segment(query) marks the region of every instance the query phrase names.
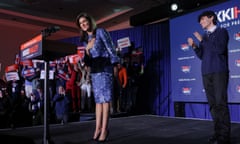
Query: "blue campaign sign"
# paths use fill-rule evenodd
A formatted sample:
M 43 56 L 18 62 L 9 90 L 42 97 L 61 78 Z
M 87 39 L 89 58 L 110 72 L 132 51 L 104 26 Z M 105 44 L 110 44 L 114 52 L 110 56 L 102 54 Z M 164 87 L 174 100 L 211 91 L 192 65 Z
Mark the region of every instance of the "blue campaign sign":
M 190 37 L 194 38 L 193 33 L 197 31 L 200 33 L 204 32 L 198 22 L 198 15 L 207 10 L 212 10 L 216 12 L 219 21 L 218 26 L 223 27 L 227 29 L 230 37 L 228 49 L 229 49 L 229 64 L 230 74 L 228 95 L 230 103 L 240 103 L 240 0 L 232 0 L 227 2 L 226 2 L 206 8 L 201 9 L 197 11 L 184 15 L 170 19 L 170 31 L 171 59 L 172 91 L 173 101 L 188 102 L 207 102 L 202 82 L 201 69 L 201 62 L 195 54 L 191 47 L 188 46 L 187 42 L 187 38 Z M 197 41 L 196 39 L 193 40 Z

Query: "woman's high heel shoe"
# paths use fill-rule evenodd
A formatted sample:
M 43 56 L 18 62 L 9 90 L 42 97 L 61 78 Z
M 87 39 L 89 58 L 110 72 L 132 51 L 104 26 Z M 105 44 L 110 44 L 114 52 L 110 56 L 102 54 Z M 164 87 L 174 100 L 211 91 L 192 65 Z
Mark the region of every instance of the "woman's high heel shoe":
M 95 141 L 99 141 L 98 140 L 101 134 L 101 132 L 100 131 L 96 137 L 96 138 L 93 137 L 94 142 Z
M 109 134 L 109 130 L 107 130 L 107 133 L 105 139 L 101 140 L 98 139 L 98 142 L 102 143 L 107 141 L 108 139 Z

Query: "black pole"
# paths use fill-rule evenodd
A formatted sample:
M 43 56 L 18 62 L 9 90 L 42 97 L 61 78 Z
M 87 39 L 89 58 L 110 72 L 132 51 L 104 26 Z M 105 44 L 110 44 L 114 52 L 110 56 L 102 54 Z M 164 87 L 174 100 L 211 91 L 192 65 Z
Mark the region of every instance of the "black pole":
M 49 123 L 49 117 L 48 119 L 49 113 L 48 114 L 49 110 L 50 103 L 49 98 L 49 62 L 45 61 L 44 62 L 45 75 L 44 82 L 44 129 L 43 140 L 43 144 L 48 144 L 53 143 L 50 138 Z

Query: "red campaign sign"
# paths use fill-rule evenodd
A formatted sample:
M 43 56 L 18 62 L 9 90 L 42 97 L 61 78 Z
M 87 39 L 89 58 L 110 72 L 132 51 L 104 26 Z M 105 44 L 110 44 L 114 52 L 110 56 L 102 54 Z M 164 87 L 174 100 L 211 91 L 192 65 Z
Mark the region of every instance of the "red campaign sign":
M 81 60 L 84 56 L 84 52 L 85 48 L 84 46 L 79 46 L 77 49 L 77 53 L 79 56 Z
M 5 68 L 5 72 L 8 73 L 9 72 L 18 71 L 18 65 L 17 64 L 13 64 L 13 65 L 8 66 Z
M 24 66 L 33 66 L 33 64 L 32 60 L 25 60 L 20 62 L 22 63 L 21 64 Z

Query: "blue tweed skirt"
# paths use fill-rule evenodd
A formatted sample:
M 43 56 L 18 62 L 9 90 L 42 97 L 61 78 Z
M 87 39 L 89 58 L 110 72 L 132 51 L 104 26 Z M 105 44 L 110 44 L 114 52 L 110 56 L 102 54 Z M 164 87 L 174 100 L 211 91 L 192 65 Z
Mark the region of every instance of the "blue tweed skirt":
M 93 92 L 94 97 L 95 101 L 95 103 L 106 103 L 111 102 L 113 93 L 113 74 L 104 72 L 99 72 L 101 73 L 92 73 L 91 76 Z

